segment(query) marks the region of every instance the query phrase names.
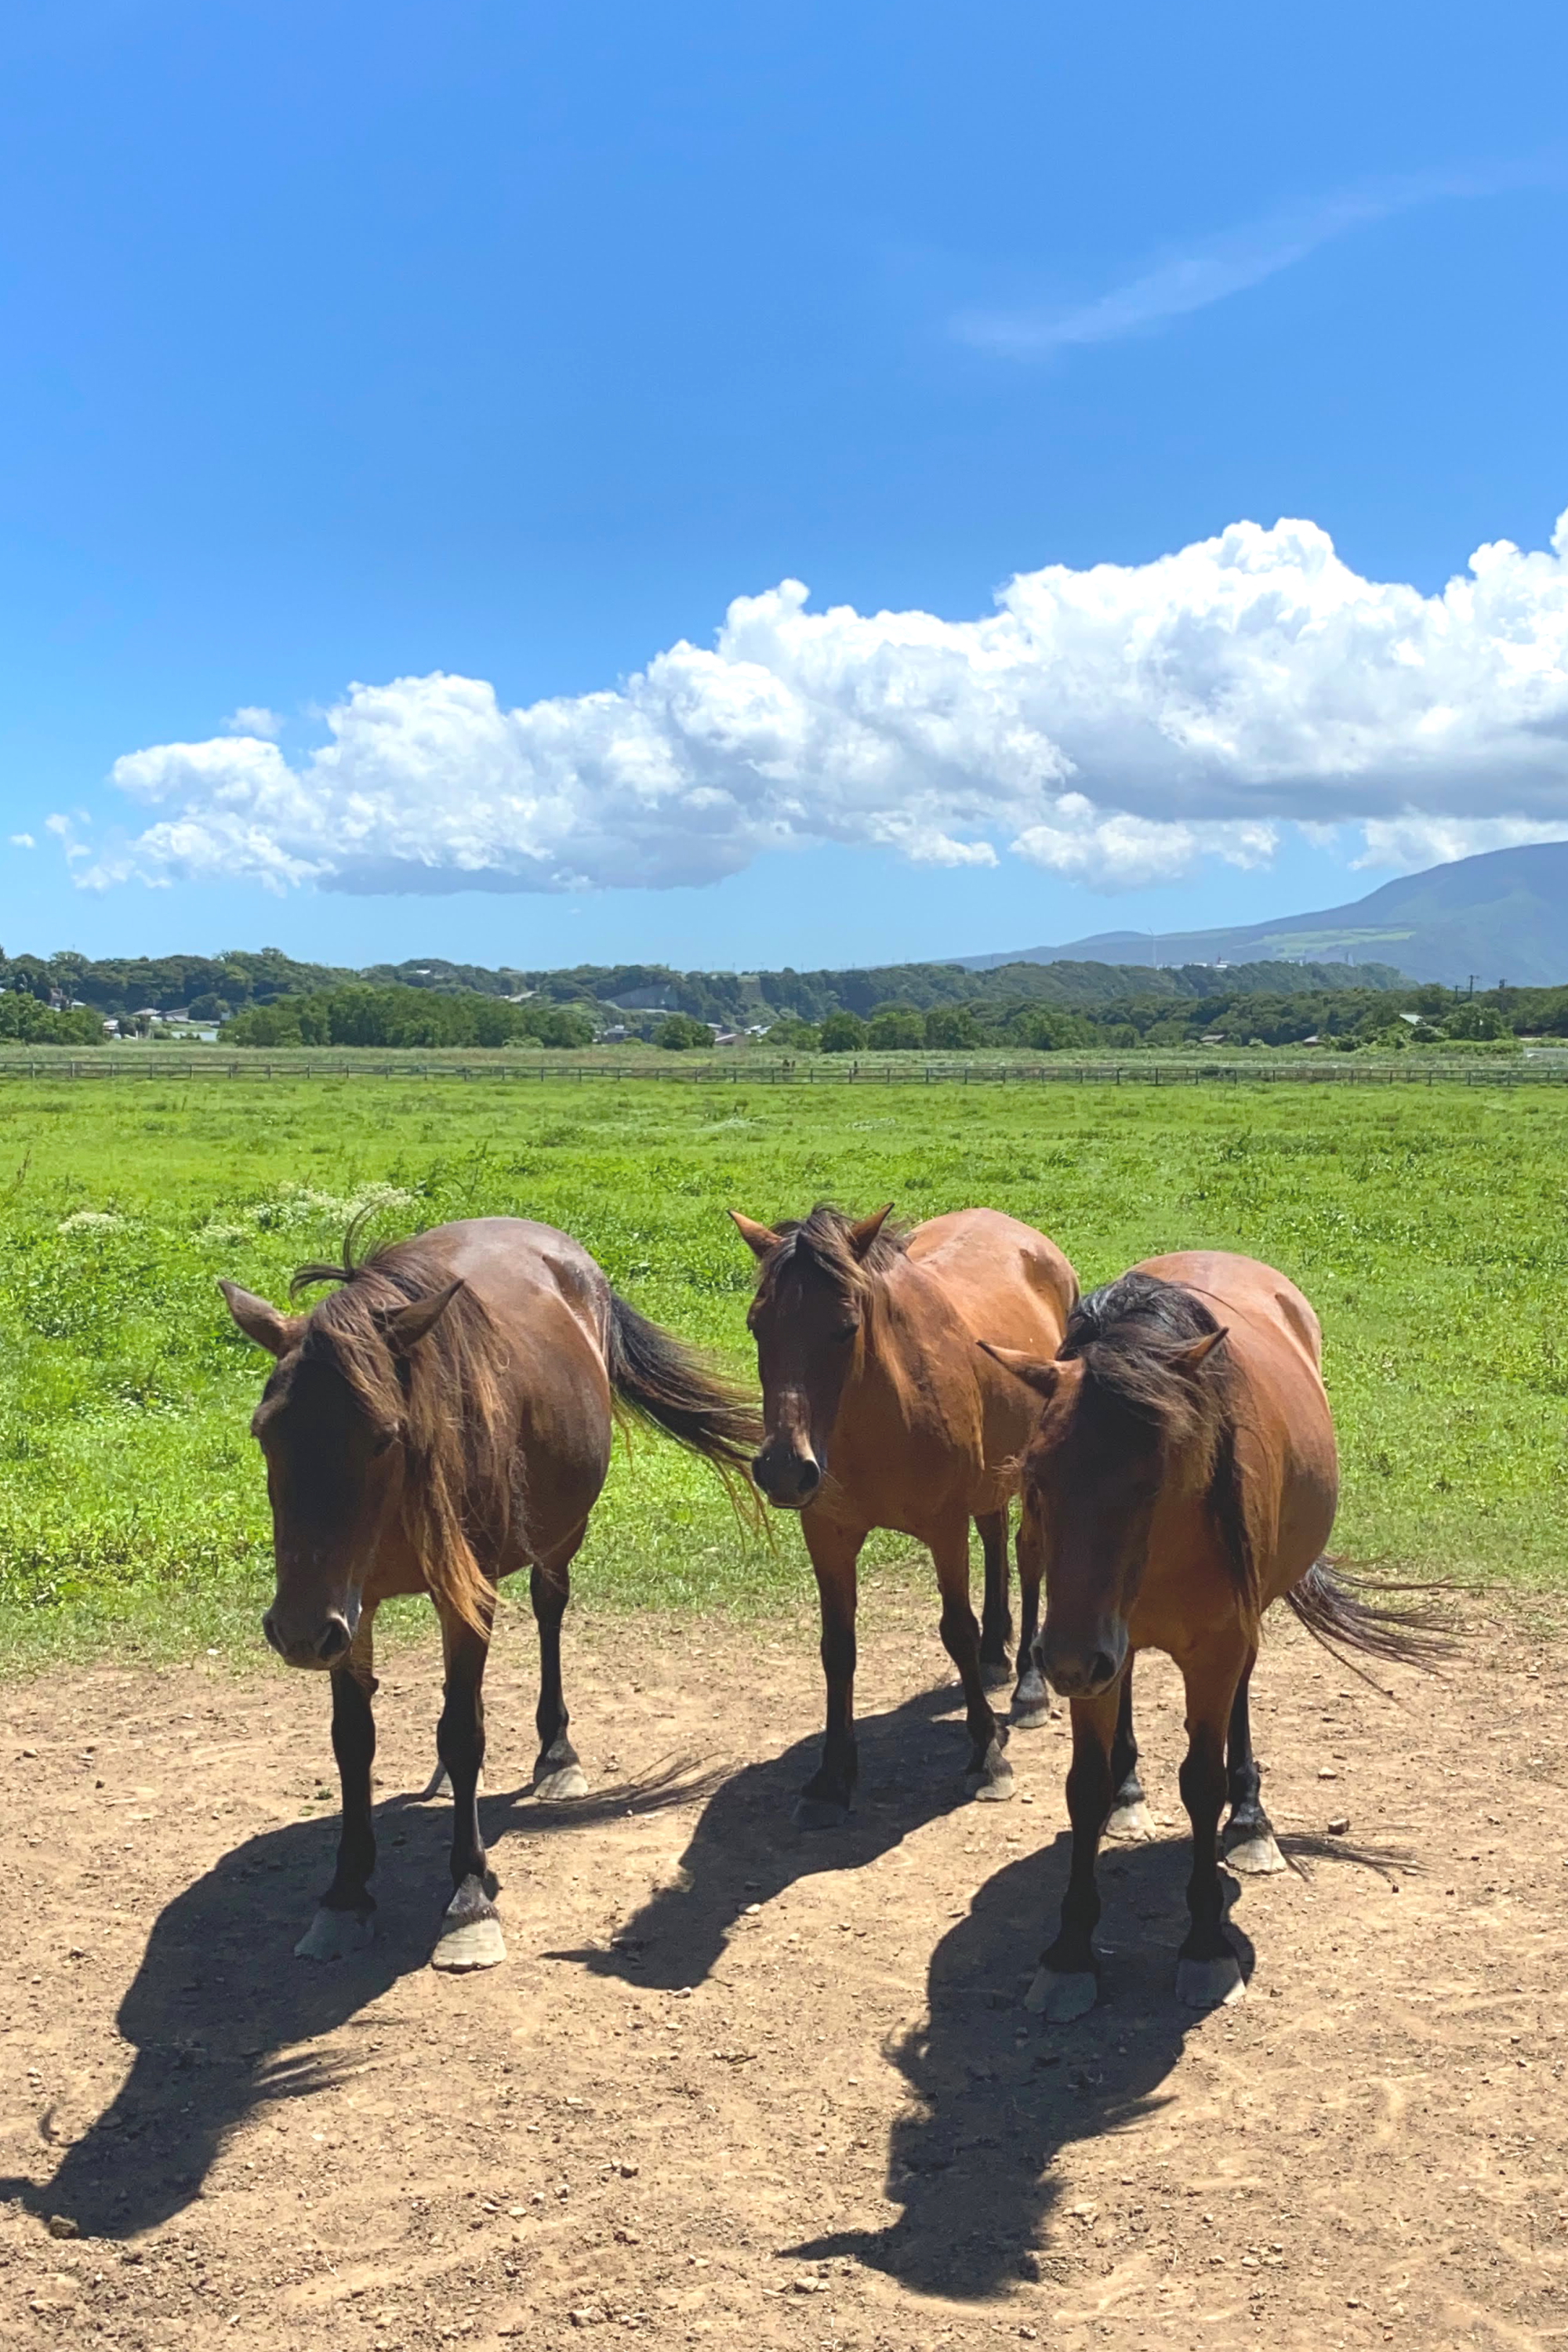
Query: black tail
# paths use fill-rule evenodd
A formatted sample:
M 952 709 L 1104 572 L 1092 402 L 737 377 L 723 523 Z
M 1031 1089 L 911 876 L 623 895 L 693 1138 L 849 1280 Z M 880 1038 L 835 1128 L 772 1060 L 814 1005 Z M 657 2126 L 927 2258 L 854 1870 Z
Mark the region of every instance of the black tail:
M 640 1314 L 612 1293 L 607 1369 L 617 1400 L 714 1465 L 739 1506 L 750 1511 L 757 1507 L 749 1466 L 764 1433 L 759 1415 L 743 1390 L 715 1374 L 694 1349 Z
M 1432 1670 L 1439 1661 L 1452 1654 L 1455 1643 L 1443 1618 L 1431 1610 L 1400 1604 L 1392 1607 L 1371 1596 L 1394 1591 L 1434 1590 L 1441 1588 L 1380 1585 L 1376 1580 L 1352 1576 L 1321 1558 L 1283 1598 L 1308 1633 L 1351 1671 L 1361 1672 L 1347 1651 L 1390 1662 Z

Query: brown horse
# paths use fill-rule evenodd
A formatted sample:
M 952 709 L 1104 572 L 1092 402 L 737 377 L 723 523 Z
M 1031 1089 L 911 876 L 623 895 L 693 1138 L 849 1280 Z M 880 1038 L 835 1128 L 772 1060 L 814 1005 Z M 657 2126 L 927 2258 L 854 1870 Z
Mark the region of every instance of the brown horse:
M 1055 1353 L 1079 1288 L 1071 1265 L 1053 1243 L 1034 1229 L 986 1208 L 952 1212 L 904 1233 L 889 1224 L 887 1207 L 859 1222 L 821 1204 L 807 1218 L 772 1228 L 731 1213 L 763 1269 L 748 1320 L 757 1342 L 766 1437 L 752 1468 L 758 1486 L 774 1506 L 799 1511 L 820 1595 L 827 1723 L 821 1767 L 803 1791 L 794 1817 L 803 1828 L 836 1826 L 847 1816 L 858 1772 L 852 1705 L 858 1557 L 871 1528 L 897 1528 L 931 1549 L 942 1595 L 941 1637 L 963 1680 L 971 1744 L 969 1787 L 980 1798 L 1011 1797 L 1012 1773 L 985 1688 L 1007 1680 L 1007 1508 L 1035 1415 L 1021 1390 L 975 1346 L 980 1334 L 1007 1332 L 1023 1350 Z M 1050 1701 L 1032 1658 L 1040 1572 L 1037 1550 L 1021 1536 L 1018 1553 L 1023 1624 L 1012 1722 L 1022 1728 L 1046 1720 Z M 986 1563 L 984 1638 L 970 1608 L 969 1519 L 981 1531 Z
M 437 1746 L 454 1793 L 453 1890 L 434 1958 L 441 1968 L 489 1967 L 506 1957 L 476 1805 L 485 1747 L 482 1684 L 500 1578 L 527 1567 L 542 1654 L 535 1793 L 545 1799 L 584 1795 L 587 1784 L 570 1738 L 560 1671 L 560 1628 L 569 1596 L 569 1570 L 608 1470 L 614 1414 L 631 1407 L 711 1461 L 739 1495 L 760 1424 L 736 1391 L 712 1377 L 690 1352 L 618 1298 L 589 1254 L 569 1236 L 540 1223 L 494 1217 L 447 1225 L 353 1262 L 352 1236 L 342 1265 L 301 1267 L 293 1288 L 328 1280 L 342 1286 L 307 1315 L 285 1313 L 227 1281 L 221 1285 L 236 1323 L 278 1360 L 251 1426 L 267 1459 L 278 1587 L 263 1622 L 268 1642 L 289 1664 L 329 1671 L 343 1810 L 336 1874 L 297 1953 L 326 1960 L 368 1943 L 374 1931 L 371 1768 L 374 1751 L 373 1625 L 376 1606 L 391 1595 L 428 1592 L 441 1623 L 446 1685 Z
M 1249 1732 L 1248 1691 L 1264 1611 L 1281 1597 L 1313 1633 L 1333 1644 L 1414 1663 L 1426 1653 L 1420 1621 L 1368 1604 L 1334 1578 L 1321 1556 L 1335 1516 L 1338 1479 L 1335 1435 L 1321 1369 L 1321 1326 L 1302 1293 L 1273 1268 L 1239 1255 L 1190 1252 L 1149 1260 L 1077 1306 L 1054 1360 L 999 1345 L 987 1349 L 1046 1402 L 1024 1462 L 1023 1519 L 1043 1552 L 1047 1602 L 1037 1654 L 1046 1676 L 1071 1704 L 1073 1754 L 1066 1789 L 1074 1843 L 1058 1936 L 1044 1955 L 1028 2002 L 1059 2022 L 1082 2015 L 1098 1998 L 1096 1853 L 1114 1801 L 1124 1816 L 1139 1804 L 1131 1727 L 1131 1658 L 1146 1647 L 1172 1655 L 1184 1677 L 1189 1746 L 1179 1780 L 1194 1838 L 1188 1935 L 1180 1950 L 1178 1996 L 1199 2009 L 1240 1998 L 1241 1969 L 1225 1932 L 1217 1824 L 1228 1791 L 1227 1858 L 1236 1868 L 1262 1872 L 1284 1867 L 1263 1807 Z

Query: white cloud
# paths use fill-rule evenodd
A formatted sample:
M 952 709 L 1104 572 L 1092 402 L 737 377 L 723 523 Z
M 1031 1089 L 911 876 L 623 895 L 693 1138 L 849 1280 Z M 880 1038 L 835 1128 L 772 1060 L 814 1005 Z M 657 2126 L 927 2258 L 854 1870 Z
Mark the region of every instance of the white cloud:
M 1554 156 L 1479 173 L 1417 175 L 1342 193 L 1212 236 L 1159 262 L 1090 301 L 1063 309 L 1031 307 L 962 311 L 950 323 L 958 340 L 1004 356 L 1024 359 L 1046 358 L 1067 348 L 1107 342 L 1167 322 L 1251 288 L 1352 230 L 1445 199 L 1484 197 L 1523 187 L 1561 186 L 1563 165 Z
M 1568 815 L 1560 823 L 1545 823 L 1521 817 L 1434 817 L 1413 813 L 1390 820 L 1372 820 L 1363 826 L 1363 854 L 1351 861 L 1356 868 L 1395 867 L 1405 871 L 1415 871 L 1493 850 L 1542 842 L 1568 840 Z
M 255 737 L 273 740 L 281 734 L 286 722 L 282 716 L 263 706 L 240 706 L 222 723 L 225 735 Z
M 1420 837 L 1432 845 L 1557 836 L 1568 824 L 1568 515 L 1546 552 L 1490 544 L 1438 596 L 1359 577 L 1313 523 L 1245 524 L 1142 566 L 1054 567 L 1014 578 L 986 617 L 957 623 L 921 613 L 809 612 L 798 583 L 732 603 L 711 651 L 680 642 L 615 689 L 507 710 L 486 682 L 440 673 L 352 688 L 325 716 L 331 740 L 297 763 L 255 735 L 154 747 L 121 758 L 113 779 L 151 820 L 136 837 L 98 850 L 83 880 L 247 879 L 360 891 L 544 890 L 706 884 L 766 852 L 826 842 L 889 846 L 915 862 L 978 865 L 1011 853 L 1109 891 L 1175 877 L 1213 854 L 1245 866 L 1268 861 L 1280 824 L 1360 824 L 1379 858 Z
M 27 850 L 31 850 L 37 846 L 35 836 L 28 832 L 19 832 L 9 835 L 10 845 Z

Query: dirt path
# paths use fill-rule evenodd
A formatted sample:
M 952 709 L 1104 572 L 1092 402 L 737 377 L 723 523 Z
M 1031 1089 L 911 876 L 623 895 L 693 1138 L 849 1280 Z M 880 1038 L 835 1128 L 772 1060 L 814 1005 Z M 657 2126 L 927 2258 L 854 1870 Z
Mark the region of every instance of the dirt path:
M 884 1595 L 866 1612 L 861 1805 L 847 1832 L 803 1838 L 787 1822 L 818 1715 L 818 1671 L 803 1627 L 775 1636 L 605 1620 L 575 1628 L 567 1685 L 596 1797 L 549 1818 L 525 1796 L 534 1692 L 523 1627 L 509 1619 L 492 1671 L 488 1815 L 512 1958 L 488 1977 L 447 1979 L 425 1967 L 445 1876 L 446 1807 L 416 1801 L 433 1760 L 434 1654 L 404 1651 L 382 1683 L 380 1940 L 363 1958 L 322 1969 L 291 1960 L 336 1834 L 323 1688 L 306 1677 L 101 1673 L 5 1694 L 0 1748 L 10 1768 L 0 2052 L 0 2343 L 358 2352 L 640 2342 L 892 2352 L 938 2346 L 1533 2347 L 1568 2341 L 1568 1646 L 1482 1633 L 1468 1674 L 1390 1707 L 1286 1627 L 1270 1628 L 1255 1711 L 1276 1823 L 1407 1850 L 1422 1867 L 1384 1874 L 1341 1858 L 1244 1888 L 1233 1921 L 1258 1956 L 1247 2002 L 1201 2021 L 1179 2014 L 1171 1993 L 1186 1858 L 1177 1830 L 1175 1677 L 1153 1662 L 1138 1694 L 1151 1796 L 1168 1839 L 1107 1856 L 1103 2005 L 1077 2027 L 1046 2030 L 1019 2003 L 1065 1875 L 1062 1726 L 1014 1738 L 1020 1801 L 973 1807 L 957 1790 L 964 1746 L 931 1608 Z M 729 1775 L 692 1790 L 693 1761 Z

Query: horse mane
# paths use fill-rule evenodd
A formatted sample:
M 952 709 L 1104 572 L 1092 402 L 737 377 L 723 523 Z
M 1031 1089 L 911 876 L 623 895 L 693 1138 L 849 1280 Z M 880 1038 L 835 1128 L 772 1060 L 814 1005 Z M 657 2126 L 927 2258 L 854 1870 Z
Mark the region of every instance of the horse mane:
M 765 1259 L 757 1295 L 759 1305 L 770 1299 L 786 1266 L 804 1260 L 826 1276 L 847 1305 L 856 1305 L 864 1294 L 869 1276 L 884 1272 L 906 1253 L 910 1228 L 889 1216 L 863 1256 L 857 1255 L 851 1239 L 858 1221 L 837 1206 L 826 1202 L 816 1203 L 805 1219 L 783 1220 L 775 1228 L 777 1244 Z
M 325 1281 L 341 1286 L 310 1311 L 301 1345 L 301 1360 L 331 1367 L 373 1422 L 402 1434 L 405 1461 L 404 1516 L 433 1596 L 475 1631 L 484 1632 L 494 1591 L 475 1553 L 476 1536 L 493 1547 L 504 1539 L 510 1513 L 514 1464 L 501 1379 L 505 1344 L 479 1297 L 461 1283 L 432 1328 L 407 1351 L 394 1349 L 384 1328 L 387 1315 L 450 1287 L 451 1276 L 417 1237 L 382 1245 L 355 1260 L 358 1221 L 346 1233 L 342 1264 L 309 1263 L 295 1270 L 289 1294 Z
M 1257 1600 L 1256 1549 L 1251 1537 L 1236 1443 L 1238 1385 L 1234 1366 L 1221 1344 L 1194 1370 L 1179 1360 L 1194 1341 L 1223 1330 L 1214 1313 L 1193 1291 L 1148 1274 L 1132 1271 L 1079 1300 L 1069 1316 L 1058 1359 L 1080 1360 L 1085 1368 L 1079 1409 L 1097 1422 L 1115 1422 L 1125 1443 L 1129 1424 L 1165 1455 L 1183 1455 L 1194 1485 L 1201 1488 L 1237 1589 L 1252 1605 Z

